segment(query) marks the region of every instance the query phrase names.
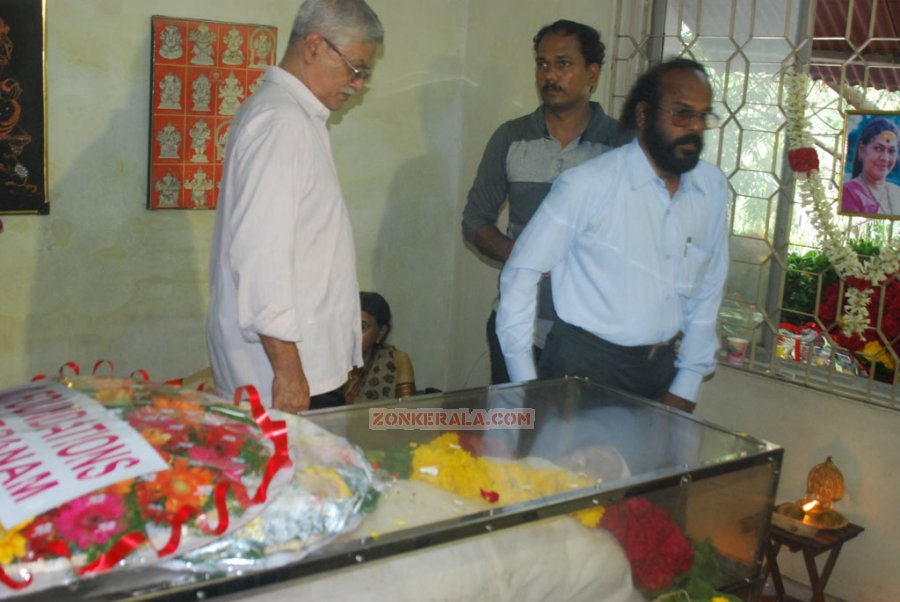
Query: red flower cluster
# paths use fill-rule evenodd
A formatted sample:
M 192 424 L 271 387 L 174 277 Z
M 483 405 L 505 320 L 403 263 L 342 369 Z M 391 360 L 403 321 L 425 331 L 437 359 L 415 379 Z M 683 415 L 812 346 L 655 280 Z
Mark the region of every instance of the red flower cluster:
M 789 163 L 793 171 L 798 172 L 808 172 L 819 169 L 819 161 L 817 153 L 814 148 L 807 147 L 790 150 L 788 154 Z
M 848 337 L 842 332 L 838 319 L 838 307 L 843 308 L 846 299 L 839 299 L 840 281 L 836 282 L 827 289 L 819 306 L 818 315 L 826 329 L 837 344 L 853 352 L 861 352 L 867 342 L 874 341 L 882 342 L 877 333 L 879 330 L 897 354 L 900 354 L 900 280 L 895 276 L 882 285 L 871 287 L 870 281 L 851 276 L 845 279 L 845 288 L 851 287 L 860 290 L 871 290 L 867 306 L 870 328 L 862 336 L 857 334 Z M 884 295 L 884 307 L 880 322 L 878 318 L 879 307 L 882 301 Z
M 650 591 L 656 591 L 671 584 L 677 574 L 685 573 L 691 569 L 694 559 L 694 549 L 667 511 L 654 505 L 645 498 L 631 498 L 607 508 L 600 525 L 612 533 L 622 546 L 631 565 L 633 578 L 638 586 Z

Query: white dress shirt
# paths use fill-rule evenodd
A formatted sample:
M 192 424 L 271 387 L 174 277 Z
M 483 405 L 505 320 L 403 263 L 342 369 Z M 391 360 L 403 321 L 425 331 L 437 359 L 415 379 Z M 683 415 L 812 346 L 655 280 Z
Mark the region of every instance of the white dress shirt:
M 517 241 L 501 275 L 501 296 L 497 321 L 498 334 L 512 382 L 522 382 L 537 377 L 531 349 L 537 283 L 544 272 L 551 272 L 554 303 L 561 319 L 612 343 L 627 346 L 655 344 L 684 333 L 676 363 L 677 374 L 669 392 L 694 401 L 703 377 L 714 371 L 718 338 L 715 327 L 728 267 L 728 241 L 726 223 L 728 185 L 718 168 L 703 161 L 681 177 L 679 189 L 672 198 L 636 141 L 586 162 L 562 174 Z
M 297 344 L 312 396 L 341 387 L 353 365 L 362 365 L 359 297 L 351 226 L 333 160 L 326 123 L 330 111 L 297 78 L 278 67 L 271 67 L 264 73 L 262 86 L 242 106 L 230 127 L 212 246 L 210 266 L 210 309 L 208 319 L 208 346 L 217 384 L 226 396 L 244 384 L 256 387 L 265 403 L 270 404 L 273 370 L 261 343 L 260 334 Z

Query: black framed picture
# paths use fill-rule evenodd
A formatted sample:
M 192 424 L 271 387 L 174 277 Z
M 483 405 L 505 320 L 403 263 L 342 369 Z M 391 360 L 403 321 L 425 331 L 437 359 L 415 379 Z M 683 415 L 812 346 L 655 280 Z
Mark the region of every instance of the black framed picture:
M 49 200 L 47 190 L 47 168 L 45 70 L 44 58 L 45 38 L 45 0 L 0 0 L 0 214 L 49 214 Z
M 900 167 L 898 163 L 898 145 L 900 141 L 900 112 L 870 111 L 848 111 L 845 117 L 845 140 L 839 213 L 846 215 L 856 215 L 887 219 L 900 219 Z

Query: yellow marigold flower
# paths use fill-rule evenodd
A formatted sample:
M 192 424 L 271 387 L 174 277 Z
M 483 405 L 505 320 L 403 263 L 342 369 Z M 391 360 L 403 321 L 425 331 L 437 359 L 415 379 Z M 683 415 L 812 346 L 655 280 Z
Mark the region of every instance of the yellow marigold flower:
M 561 468 L 537 468 L 514 462 L 506 462 L 473 456 L 459 445 L 458 435 L 454 433 L 445 433 L 427 444 L 418 446 L 413 453 L 411 479 L 424 481 L 463 497 L 479 499 L 482 495 L 482 490 L 498 494 L 500 504 L 512 504 L 592 486 L 595 482 L 585 476 L 579 476 Z M 586 509 L 574 514 L 586 526 L 595 527 L 603 516 L 604 507 Z
M 27 550 L 27 541 L 25 537 L 21 535 L 21 531 L 32 521 L 30 519 L 7 531 L 0 527 L 0 565 L 9 564 L 15 559 L 25 557 Z
M 877 341 L 870 341 L 865 346 L 862 352 L 870 361 L 880 363 L 890 370 L 893 370 L 895 365 L 891 354 Z

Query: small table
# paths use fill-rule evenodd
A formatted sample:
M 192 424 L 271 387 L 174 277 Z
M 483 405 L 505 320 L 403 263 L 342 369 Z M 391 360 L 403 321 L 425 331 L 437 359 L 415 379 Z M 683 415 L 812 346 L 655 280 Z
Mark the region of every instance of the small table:
M 781 573 L 777 564 L 777 555 L 784 544 L 793 552 L 802 550 L 812 589 L 811 602 L 824 602 L 824 591 L 843 545 L 847 541 L 854 538 L 865 530 L 862 526 L 851 523 L 844 528 L 832 530 L 820 530 L 815 536 L 805 536 L 790 532 L 772 524 L 765 552 L 767 563 L 767 569 L 771 572 L 778 600 L 785 600 L 785 591 Z M 830 551 L 824 567 L 820 574 L 814 557 Z

